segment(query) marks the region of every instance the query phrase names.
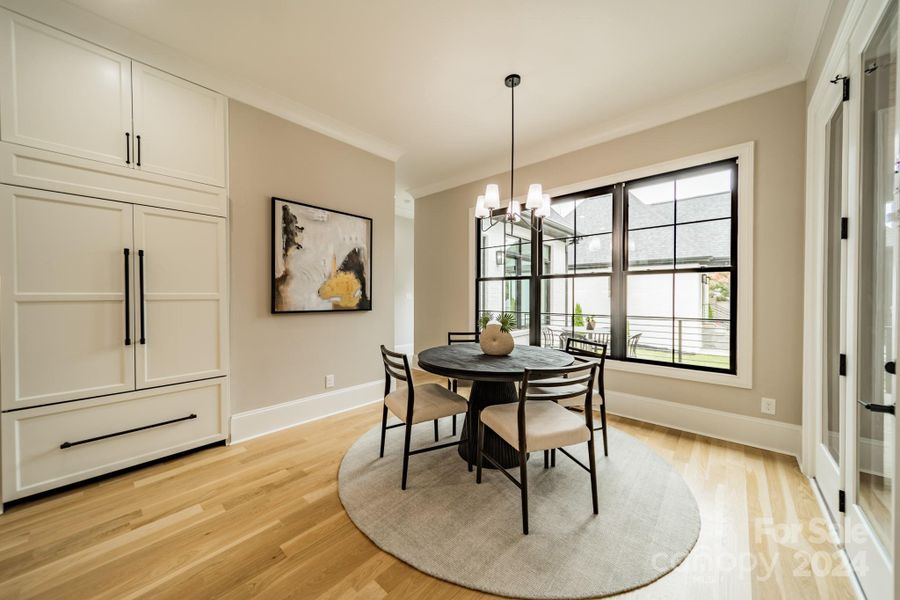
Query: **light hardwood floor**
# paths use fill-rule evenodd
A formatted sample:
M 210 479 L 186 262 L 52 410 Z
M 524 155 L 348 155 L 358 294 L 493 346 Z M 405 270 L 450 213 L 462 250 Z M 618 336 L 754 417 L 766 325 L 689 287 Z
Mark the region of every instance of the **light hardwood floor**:
M 492 597 L 431 578 L 380 551 L 349 521 L 338 499 L 336 477 L 342 454 L 362 434 L 380 421 L 380 406 L 374 405 L 229 447 L 215 447 L 12 507 L 0 519 L 0 598 L 230 598 L 377 599 L 414 598 L 466 600 Z M 832 545 L 826 541 L 818 505 L 794 458 L 620 418 L 612 418 L 612 425 L 649 444 L 684 476 L 700 505 L 702 524 L 699 542 L 683 564 L 657 582 L 622 597 L 632 599 L 853 598 L 851 586 Z M 400 457 L 384 457 L 397 462 L 399 486 Z M 441 432 L 449 436 L 448 421 Z

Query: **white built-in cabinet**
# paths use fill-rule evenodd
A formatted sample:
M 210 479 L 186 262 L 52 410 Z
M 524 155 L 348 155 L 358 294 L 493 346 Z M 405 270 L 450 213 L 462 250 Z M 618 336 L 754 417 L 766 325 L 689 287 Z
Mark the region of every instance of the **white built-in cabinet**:
M 134 246 L 136 250 L 136 357 L 136 388 L 144 388 L 224 375 L 227 357 L 226 252 L 226 222 L 220 218 L 146 207 L 134 207 Z
M 228 250 L 226 152 L 227 99 L 218 93 L 9 11 L 0 8 L 0 380 L 2 501 L 9 501 L 187 449 L 228 438 Z
M 3 410 L 7 410 L 135 390 L 134 340 L 127 340 L 134 300 L 131 257 L 124 253 L 133 249 L 133 206 L 123 203 L 0 185 L 0 360 L 0 390 Z
M 132 68 L 133 120 L 136 167 L 144 171 L 220 186 L 225 183 L 225 98 L 221 95 L 148 66 L 134 62 Z
M 130 137 L 132 125 L 131 60 L 102 48 L 4 10 L 0 14 L 0 136 L 2 140 L 124 166 L 129 159 L 130 150 L 126 136 Z
M 165 175 L 220 187 L 225 187 L 225 141 L 226 99 L 217 93 L 5 10 L 0 11 L 0 140 L 126 167 L 137 171 Z

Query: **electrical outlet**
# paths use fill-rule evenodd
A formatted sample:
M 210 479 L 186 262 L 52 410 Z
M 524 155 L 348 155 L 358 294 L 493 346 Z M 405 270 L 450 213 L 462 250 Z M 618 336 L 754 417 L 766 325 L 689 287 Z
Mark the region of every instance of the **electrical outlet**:
M 763 397 L 761 400 L 761 412 L 765 414 L 774 415 L 776 414 L 776 400 L 772 398 L 767 398 Z
M 334 387 L 335 383 L 335 376 L 332 374 L 327 374 L 325 380 L 325 386 L 326 388 L 330 388 Z

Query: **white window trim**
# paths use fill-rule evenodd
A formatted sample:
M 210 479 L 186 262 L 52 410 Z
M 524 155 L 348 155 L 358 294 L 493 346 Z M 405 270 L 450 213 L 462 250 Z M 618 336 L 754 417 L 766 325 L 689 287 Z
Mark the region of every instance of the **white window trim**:
M 613 184 L 698 166 L 737 157 L 738 165 L 738 239 L 737 262 L 738 282 L 737 305 L 737 374 L 720 373 L 641 363 L 613 360 L 607 362 L 608 368 L 612 370 L 733 387 L 753 388 L 753 272 L 754 160 L 755 142 L 744 143 L 592 179 L 544 190 L 552 196 L 558 196 L 606 186 Z M 475 310 L 475 292 L 476 234 L 471 225 L 474 221 L 474 209 L 470 207 L 468 211 L 468 270 L 469 276 L 468 287 L 469 309 L 467 314 L 471 317 Z

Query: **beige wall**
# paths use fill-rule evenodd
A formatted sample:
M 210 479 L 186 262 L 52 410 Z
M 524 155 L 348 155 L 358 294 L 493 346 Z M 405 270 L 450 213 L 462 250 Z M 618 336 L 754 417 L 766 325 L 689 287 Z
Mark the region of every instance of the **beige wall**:
M 760 396 L 771 397 L 778 401 L 777 420 L 800 424 L 801 397 L 805 95 L 805 83 L 800 83 L 671 123 L 525 167 L 516 172 L 521 186 L 537 180 L 549 189 L 749 141 L 756 141 L 754 264 L 754 384 L 751 390 L 607 370 L 607 387 L 613 390 L 760 417 Z M 473 317 L 468 311 L 468 236 L 472 234 L 468 211 L 489 180 L 508 186 L 508 174 L 495 176 L 416 200 L 415 239 L 415 350 L 444 343 L 448 329 L 471 329 Z
M 394 163 L 380 158 L 241 103 L 230 100 L 229 113 L 231 288 L 231 393 L 234 413 L 292 400 L 323 392 L 326 373 L 336 375 L 336 389 L 375 380 L 384 376 L 377 346 L 393 344 Z M 372 312 L 270 315 L 271 262 L 271 196 L 276 196 L 367 216 L 373 218 L 373 308 Z

